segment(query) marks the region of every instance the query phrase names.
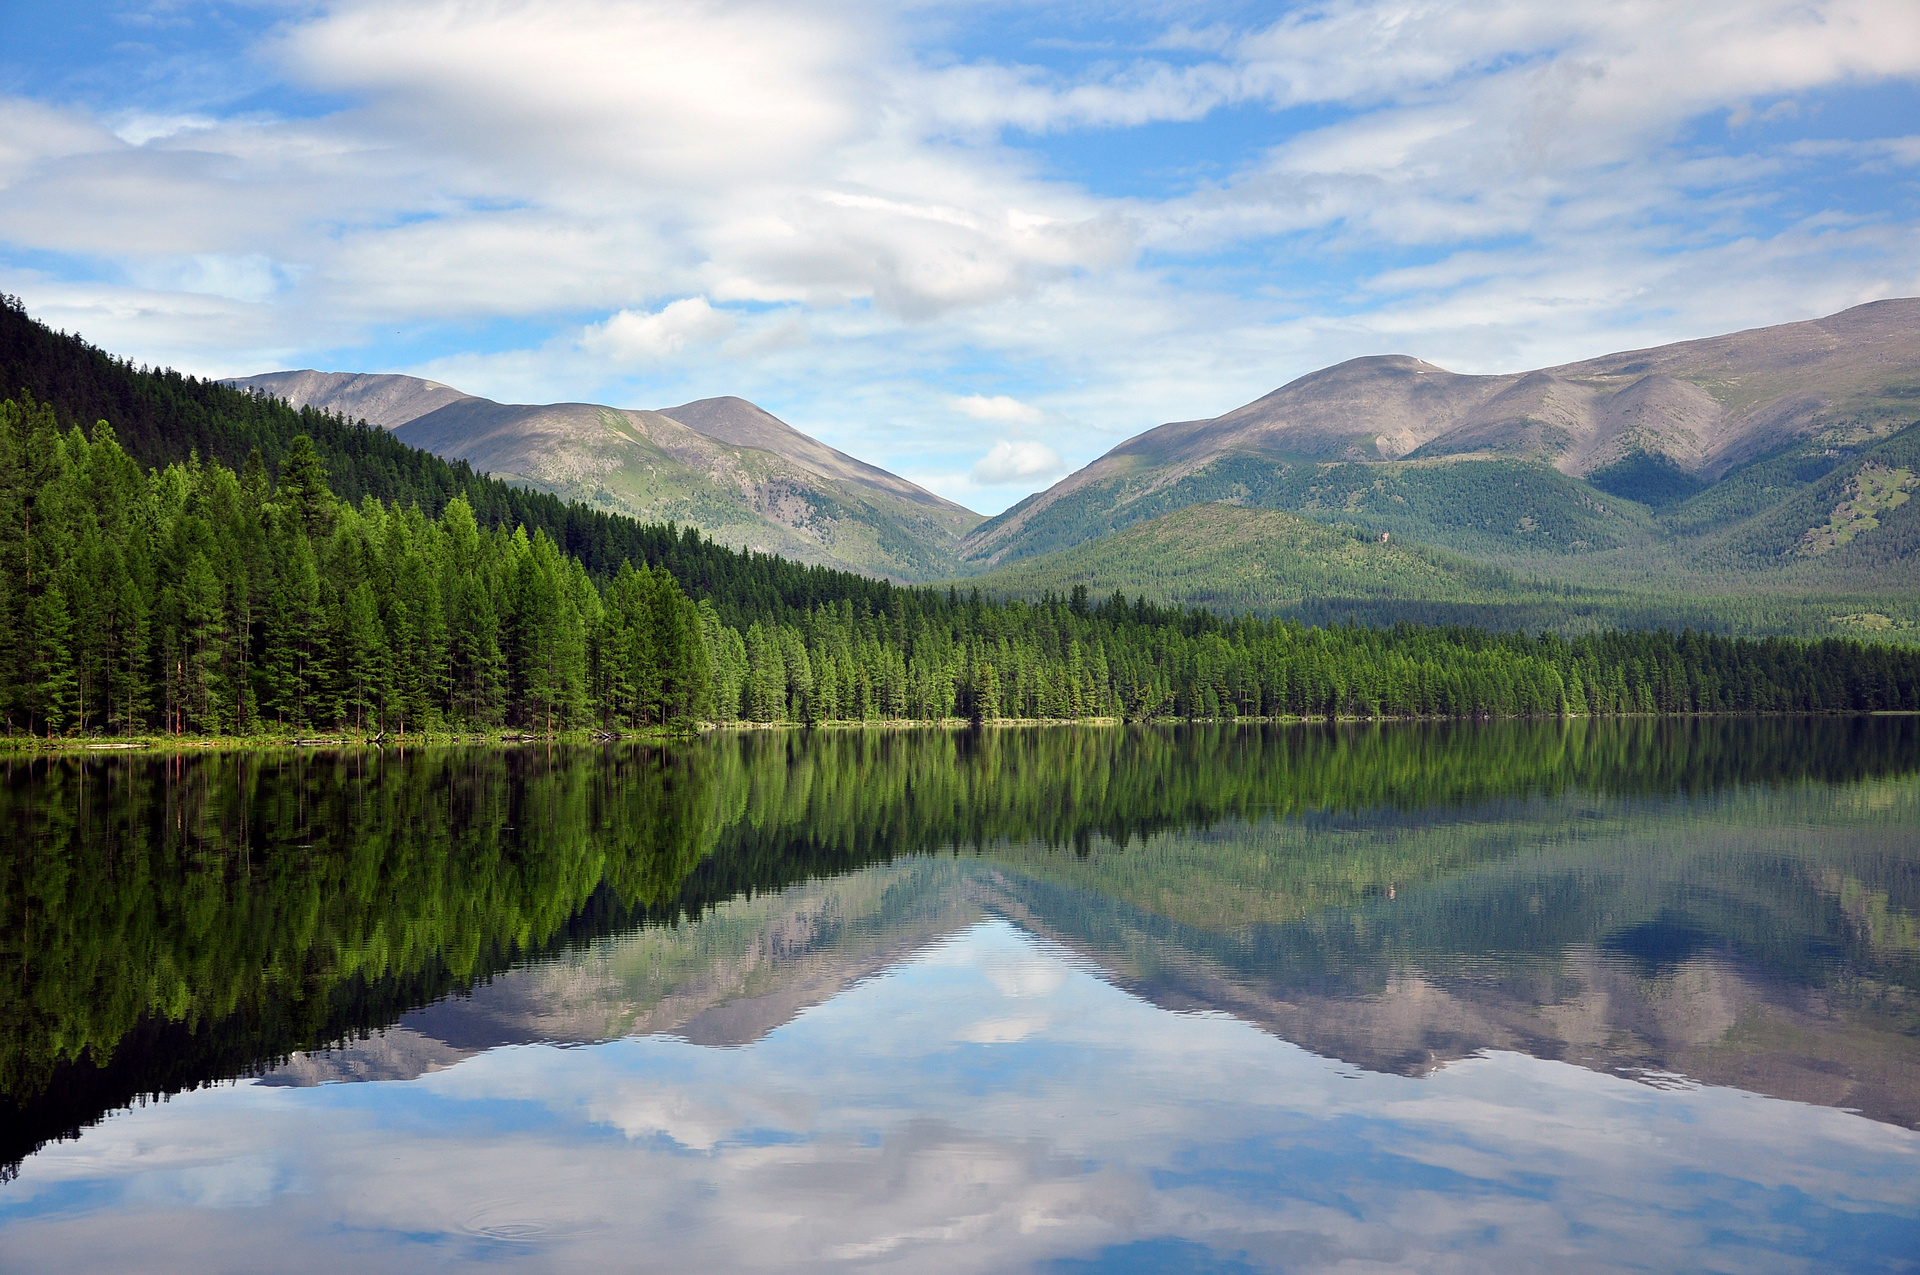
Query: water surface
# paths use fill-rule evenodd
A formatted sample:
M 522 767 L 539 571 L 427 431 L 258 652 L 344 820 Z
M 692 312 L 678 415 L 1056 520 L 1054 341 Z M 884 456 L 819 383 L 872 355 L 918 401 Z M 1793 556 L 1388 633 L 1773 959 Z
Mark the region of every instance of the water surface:
M 0 1269 L 404 1269 L 476 1261 L 527 1269 L 868 1267 L 901 1270 L 1912 1269 L 1920 1231 L 1920 721 L 1861 719 L 725 735 L 678 746 L 52 760 L 12 766 L 0 795 L 0 1165 Z

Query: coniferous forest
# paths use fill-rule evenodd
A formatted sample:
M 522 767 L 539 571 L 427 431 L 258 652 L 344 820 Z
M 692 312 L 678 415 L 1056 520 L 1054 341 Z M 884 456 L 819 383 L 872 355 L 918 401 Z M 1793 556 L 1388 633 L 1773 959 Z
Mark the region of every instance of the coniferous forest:
M 725 548 L 688 529 L 648 526 L 497 482 L 404 445 L 376 429 L 169 372 L 138 369 L 36 323 L 11 299 L 0 310 L 0 369 L 18 396 L 0 403 L 0 706 L 10 735 L 40 738 L 166 734 L 245 736 L 347 731 L 394 736 L 477 730 L 685 729 L 700 720 L 778 722 L 1284 716 L 1478 716 L 1752 711 L 1920 710 L 1920 651 L 1834 640 L 1810 643 L 1646 631 L 1566 637 L 1417 626 L 1320 628 L 1086 595 L 1000 602 L 950 589 L 912 588 Z

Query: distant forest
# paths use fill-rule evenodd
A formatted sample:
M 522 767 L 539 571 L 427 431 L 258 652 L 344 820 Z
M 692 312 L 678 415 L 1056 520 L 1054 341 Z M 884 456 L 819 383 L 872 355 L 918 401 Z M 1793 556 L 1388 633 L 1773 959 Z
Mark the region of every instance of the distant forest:
M 0 374 L 19 396 L 0 403 L 0 697 L 8 733 L 253 735 L 347 729 L 392 734 L 484 729 L 683 728 L 700 719 L 814 723 L 839 720 L 1304 716 L 1465 716 L 1920 709 L 1920 652 L 1844 641 L 1741 640 L 1687 633 L 1608 633 L 1578 638 L 1405 625 L 1315 627 L 1073 594 L 1001 603 L 947 589 L 911 588 L 714 545 L 691 529 L 645 525 L 478 476 L 366 426 L 174 373 L 137 368 L 35 322 L 10 298 L 0 309 Z

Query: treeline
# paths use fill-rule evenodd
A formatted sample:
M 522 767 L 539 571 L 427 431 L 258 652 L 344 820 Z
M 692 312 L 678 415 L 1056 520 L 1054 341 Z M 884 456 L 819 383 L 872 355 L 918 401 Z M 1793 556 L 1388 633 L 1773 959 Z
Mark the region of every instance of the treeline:
M 686 727 L 701 719 L 783 722 L 1289 716 L 1505 716 L 1744 711 L 1803 712 L 1920 709 L 1920 652 L 1834 640 L 1812 643 L 1649 632 L 1566 638 L 1415 626 L 1321 628 L 1110 599 L 1094 606 L 1085 592 L 1003 604 L 944 590 L 889 588 L 885 610 L 848 597 L 801 612 L 784 607 L 735 628 L 710 601 L 694 603 L 667 569 L 624 562 L 602 582 L 540 529 L 481 527 L 463 494 L 430 519 L 418 506 L 336 499 L 318 451 L 297 435 L 274 478 L 256 451 L 239 472 L 195 457 L 144 473 L 105 425 L 62 431 L 49 408 L 8 400 L 0 405 L 0 704 L 9 730 L 39 735 L 252 734 L 338 729 L 387 734 L 503 727 L 547 733 L 584 728 Z
M 899 590 L 891 614 L 862 614 L 849 603 L 818 608 L 798 623 L 755 623 L 742 635 L 723 628 L 711 653 L 717 714 L 773 722 L 948 718 L 993 719 L 1319 717 L 1452 717 L 1721 712 L 1812 712 L 1920 709 L 1920 652 L 1843 640 L 1737 639 L 1695 633 L 1613 632 L 1577 638 L 1408 625 L 1308 627 L 1294 620 L 1222 619 L 1207 611 L 1163 608 L 1116 594 L 1096 607 L 1079 588 L 1068 599 L 1002 603 Z
M 366 495 L 357 506 L 335 499 L 317 452 L 303 436 L 293 439 L 275 482 L 256 450 L 240 472 L 195 458 L 146 473 L 121 449 L 110 426 L 61 432 L 50 409 L 0 401 L 0 709 L 11 733 L 129 735 L 147 733 L 242 735 L 347 728 L 373 733 L 509 726 L 545 732 L 595 726 L 623 729 L 686 725 L 709 713 L 708 628 L 717 628 L 665 570 L 626 563 L 602 586 L 540 530 L 481 528 L 465 495 L 455 495 L 435 518 Z

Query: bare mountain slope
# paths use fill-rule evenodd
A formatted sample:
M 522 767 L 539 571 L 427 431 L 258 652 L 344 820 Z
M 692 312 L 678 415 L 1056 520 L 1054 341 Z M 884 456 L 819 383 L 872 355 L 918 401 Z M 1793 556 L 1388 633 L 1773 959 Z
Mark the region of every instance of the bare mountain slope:
M 801 465 L 817 473 L 875 489 L 947 514 L 977 520 L 977 516 L 960 506 L 891 473 L 828 446 L 799 431 L 749 401 L 727 395 L 662 409 L 660 413 L 711 439 L 770 452 Z
M 307 370 L 271 373 L 233 380 L 229 384 L 283 398 L 297 407 L 310 405 L 390 430 L 432 410 L 472 397 L 441 383 L 405 376 L 383 374 L 331 373 Z
M 1591 477 L 1605 489 L 1645 503 L 1645 476 L 1663 477 L 1676 496 L 1710 486 L 1754 459 L 1830 435 L 1846 445 L 1885 437 L 1920 414 L 1920 298 L 1875 302 L 1826 318 L 1606 356 L 1548 369 L 1498 376 L 1462 376 L 1405 355 L 1366 357 L 1314 372 L 1220 417 L 1167 424 L 1130 439 L 1091 464 L 975 529 L 961 549 L 966 560 L 991 565 L 1065 547 L 1188 504 L 1223 499 L 1346 516 L 1379 514 L 1396 529 L 1470 552 L 1561 553 L 1636 549 L 1659 539 L 1659 532 L 1573 479 Z M 1381 484 L 1459 491 L 1486 484 L 1459 476 L 1460 463 L 1505 462 L 1522 497 L 1497 502 L 1497 526 L 1477 517 L 1456 535 L 1439 523 L 1391 524 L 1416 499 L 1407 489 L 1377 500 L 1366 493 Z M 1639 486 L 1608 483 L 1626 468 Z M 1541 531 L 1557 519 L 1565 534 Z
M 301 371 L 250 377 L 234 384 L 370 421 L 415 446 L 470 463 L 483 472 L 647 520 L 690 524 L 723 543 L 904 580 L 925 580 L 955 571 L 959 540 L 981 517 L 890 473 L 823 445 L 741 398 L 704 399 L 664 413 L 584 404 L 506 405 L 416 378 Z

